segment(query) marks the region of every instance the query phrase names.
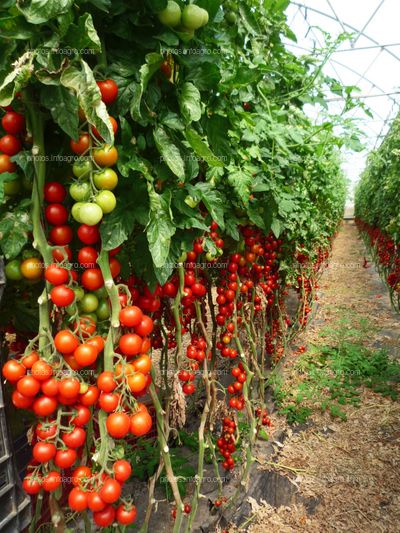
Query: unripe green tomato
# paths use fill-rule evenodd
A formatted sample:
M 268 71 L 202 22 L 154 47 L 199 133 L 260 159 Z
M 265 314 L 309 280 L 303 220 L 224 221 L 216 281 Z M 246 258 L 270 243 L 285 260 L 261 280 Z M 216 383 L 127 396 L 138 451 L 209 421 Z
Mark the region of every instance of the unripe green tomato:
M 80 211 L 82 206 L 86 204 L 83 202 L 77 202 L 72 206 L 71 211 L 72 216 L 78 223 L 82 223 L 82 220 L 80 216 Z
M 6 264 L 5 268 L 5 272 L 7 279 L 14 281 L 19 281 L 23 279 L 23 276 L 21 270 L 21 261 L 17 259 L 13 259 Z
M 99 301 L 96 295 L 92 293 L 86 293 L 80 301 L 79 304 L 79 309 L 85 313 L 90 313 L 95 312 L 98 307 L 99 303 Z
M 32 191 L 33 185 L 33 180 L 28 178 L 25 174 L 22 178 L 22 186 L 24 190 L 28 192 Z
M 237 22 L 237 18 L 236 13 L 232 12 L 234 11 L 230 11 L 226 13 L 225 16 L 226 21 L 230 24 L 234 24 Z
M 22 257 L 23 260 L 33 258 L 33 257 L 41 259 L 41 255 L 39 251 L 32 248 L 28 248 L 28 249 L 23 250 L 22 255 L 21 253 Z
M 73 165 L 73 173 L 75 177 L 80 178 L 84 178 L 84 177 L 88 178 L 92 167 L 90 160 L 86 159 L 87 160 L 80 160 L 76 161 Z
M 179 26 L 181 19 L 181 10 L 179 5 L 175 1 L 169 0 L 166 8 L 157 15 L 161 23 L 167 26 L 174 27 Z
M 96 314 L 99 320 L 102 321 L 108 319 L 110 316 L 110 308 L 109 304 L 107 300 L 103 299 L 104 300 L 100 300 L 99 304 L 96 310 Z
M 69 191 L 70 194 L 73 199 L 77 202 L 81 202 L 86 201 L 90 197 L 91 189 L 90 183 L 85 181 L 78 181 L 80 182 L 75 182 L 70 186 Z
M 215 257 L 211 252 L 207 252 L 205 258 L 206 256 L 206 261 L 212 261 L 216 258 Z
M 98 224 L 101 220 L 103 216 L 103 212 L 100 206 L 94 203 L 89 202 L 85 202 L 79 209 L 79 217 L 84 224 L 91 226 Z
M 103 214 L 107 214 L 112 212 L 115 208 L 117 203 L 115 195 L 111 191 L 107 190 L 102 190 L 104 191 L 99 192 L 95 198 L 95 202 L 99 205 L 102 210 Z
M 13 180 L 4 182 L 4 194 L 7 196 L 12 196 L 16 195 L 20 192 L 22 187 L 22 183 L 20 179 L 15 179 Z
M 182 22 L 183 26 L 190 30 L 196 30 L 203 26 L 205 19 L 204 10 L 200 7 L 194 4 L 190 4 L 185 6 L 182 13 Z M 208 18 L 208 12 L 207 15 Z
M 84 290 L 82 287 L 78 286 L 73 288 L 75 295 L 75 299 L 77 302 L 81 301 L 85 294 Z
M 108 296 L 107 290 L 104 285 L 100 288 L 93 292 L 97 297 L 99 300 L 106 299 Z
M 94 173 L 93 178 L 94 183 L 97 188 L 103 190 L 113 190 L 118 184 L 118 175 L 113 169 L 109 168 L 104 168 L 102 171 Z

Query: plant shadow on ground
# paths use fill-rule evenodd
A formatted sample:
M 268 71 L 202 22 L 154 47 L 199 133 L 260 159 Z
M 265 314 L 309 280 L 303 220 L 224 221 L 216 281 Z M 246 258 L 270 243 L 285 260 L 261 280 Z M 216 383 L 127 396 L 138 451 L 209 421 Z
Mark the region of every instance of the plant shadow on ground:
M 322 342 L 310 346 L 309 350 L 298 356 L 293 365 L 282 374 L 272 373 L 269 381 L 278 412 L 286 417 L 289 423 L 304 423 L 316 411 L 328 411 L 332 416 L 347 420 L 345 405 L 359 406 L 362 388 L 366 387 L 393 400 L 398 398 L 398 384 L 400 380 L 400 364 L 389 357 L 387 351 L 370 348 L 367 344 L 372 332 L 372 326 L 367 318 L 357 315 L 345 314 L 331 326 L 323 328 L 319 334 Z

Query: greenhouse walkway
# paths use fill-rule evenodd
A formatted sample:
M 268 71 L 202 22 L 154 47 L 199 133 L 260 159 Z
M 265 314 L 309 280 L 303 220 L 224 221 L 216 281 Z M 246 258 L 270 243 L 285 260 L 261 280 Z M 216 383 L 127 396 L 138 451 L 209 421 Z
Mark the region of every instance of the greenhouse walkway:
M 254 533 L 319 532 L 395 533 L 399 531 L 400 515 L 400 466 L 399 453 L 400 431 L 400 402 L 375 392 L 363 385 L 356 388 L 359 395 L 359 405 L 350 402 L 341 406 L 331 402 L 331 414 L 320 408 L 326 398 L 328 387 L 335 385 L 335 373 L 332 368 L 344 368 L 357 376 L 363 363 L 371 360 L 378 365 L 377 376 L 385 366 L 385 356 L 380 357 L 382 347 L 389 353 L 390 361 L 399 357 L 399 340 L 400 330 L 398 317 L 391 310 L 388 294 L 369 259 L 365 257 L 365 250 L 353 221 L 345 221 L 334 244 L 330 266 L 321 277 L 318 306 L 314 319 L 307 332 L 303 334 L 283 367 L 284 393 L 300 391 L 306 399 L 292 416 L 298 416 L 300 423 L 289 427 L 282 415 L 273 415 L 274 432 L 272 436 L 274 452 L 268 459 L 259 458 L 260 467 L 285 477 L 285 483 L 294 489 L 291 501 L 273 505 L 251 501 L 253 512 L 238 530 Z M 316 372 L 320 381 L 327 359 L 337 363 L 340 353 L 339 366 L 330 366 L 326 373 L 329 377 L 326 389 L 313 390 L 312 381 Z M 323 353 L 319 366 L 307 366 L 307 354 L 311 351 L 312 355 Z M 399 380 L 399 372 L 391 376 L 389 389 L 381 388 L 382 392 L 395 391 Z M 370 376 L 364 379 L 374 381 L 373 371 L 367 367 L 360 372 Z M 302 423 L 301 416 L 308 407 L 313 413 Z M 361 362 L 357 358 L 360 353 L 368 353 Z M 340 366 L 344 361 L 357 364 Z

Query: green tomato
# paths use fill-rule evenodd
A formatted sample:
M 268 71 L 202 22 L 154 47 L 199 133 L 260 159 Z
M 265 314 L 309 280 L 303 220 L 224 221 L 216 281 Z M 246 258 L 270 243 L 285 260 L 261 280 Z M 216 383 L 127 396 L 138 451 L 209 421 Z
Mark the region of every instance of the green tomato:
M 92 167 L 90 160 L 86 159 L 87 160 L 80 160 L 76 161 L 73 165 L 73 173 L 77 178 L 81 178 L 85 177 L 88 178 Z
M 82 206 L 85 205 L 85 202 L 78 202 L 72 205 L 71 212 L 72 216 L 78 223 L 82 223 L 82 220 L 80 216 L 80 211 Z
M 67 314 L 71 316 L 74 315 L 77 310 L 77 307 L 75 303 L 73 303 L 66 307 L 65 306 L 65 310 Z
M 208 12 L 204 13 L 205 10 L 198 6 L 193 4 L 185 6 L 182 13 L 182 22 L 183 26 L 190 30 L 196 30 L 198 29 L 208 22 Z
M 88 200 L 90 196 L 91 191 L 91 187 L 89 182 L 84 181 L 82 182 L 75 182 L 70 186 L 69 191 L 69 192 L 71 196 L 76 202 L 80 202 Z
M 230 11 L 226 13 L 225 16 L 226 21 L 230 24 L 234 24 L 237 22 L 237 18 L 236 13 L 232 12 L 234 11 Z
M 118 184 L 118 175 L 112 168 L 106 168 L 100 172 L 96 172 L 93 176 L 93 180 L 95 185 L 98 189 L 107 190 L 113 190 Z
M 20 179 L 15 179 L 13 180 L 4 182 L 4 194 L 7 196 L 12 196 L 16 195 L 20 192 L 22 187 L 22 183 Z
M 94 293 L 100 301 L 101 300 L 108 298 L 108 295 L 107 290 L 104 286 L 94 291 Z
M 102 190 L 95 198 L 95 202 L 99 205 L 102 210 L 103 213 L 106 214 L 110 213 L 115 209 L 116 205 L 116 198 L 114 194 L 110 191 L 108 190 Z
M 100 301 L 98 306 L 96 310 L 96 314 L 98 318 L 100 321 L 108 319 L 110 315 L 110 308 L 109 304 L 107 300 L 104 299 Z
M 27 248 L 29 249 L 25 249 L 22 253 L 22 260 L 33 258 L 33 257 L 41 259 L 41 255 L 39 251 L 32 248 Z
M 174 27 L 179 26 L 181 19 L 181 10 L 179 5 L 175 1 L 169 0 L 166 8 L 157 15 L 161 23 L 167 26 Z
M 90 313 L 95 312 L 99 305 L 99 301 L 96 295 L 92 293 L 86 293 L 83 297 L 79 303 L 79 309 L 85 313 Z
M 32 191 L 33 185 L 33 180 L 28 178 L 25 174 L 22 178 L 22 186 L 24 190 L 28 192 Z
M 75 295 L 75 299 L 77 302 L 81 301 L 85 294 L 84 291 L 82 287 L 81 287 L 78 286 L 73 288 Z
M 98 224 L 101 220 L 103 216 L 103 212 L 100 206 L 94 203 L 86 202 L 80 206 L 79 211 L 79 217 L 84 224 L 91 226 Z
M 206 261 L 212 261 L 216 258 L 215 257 L 211 252 L 207 252 L 205 258 L 206 256 Z
M 23 279 L 23 276 L 21 270 L 21 261 L 17 259 L 15 259 L 8 262 L 5 267 L 5 272 L 7 279 L 14 281 L 19 281 Z

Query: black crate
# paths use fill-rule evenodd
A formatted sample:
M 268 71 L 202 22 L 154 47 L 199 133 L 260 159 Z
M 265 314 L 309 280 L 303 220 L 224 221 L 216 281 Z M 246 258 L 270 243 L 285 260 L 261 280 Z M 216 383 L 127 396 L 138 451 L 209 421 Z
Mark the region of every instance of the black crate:
M 18 508 L 16 502 L 16 496 L 14 488 L 12 488 L 0 497 L 0 532 L 9 531 L 8 527 L 14 524 L 14 519 L 17 515 Z M 18 528 L 16 531 L 15 528 L 13 533 L 18 533 Z

